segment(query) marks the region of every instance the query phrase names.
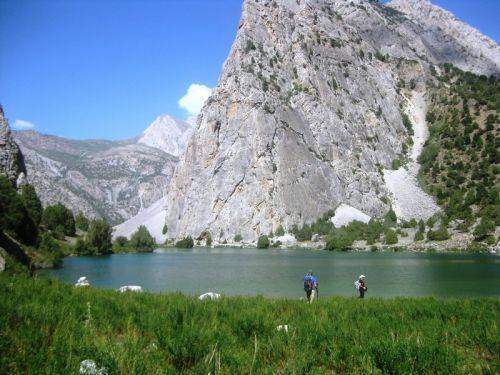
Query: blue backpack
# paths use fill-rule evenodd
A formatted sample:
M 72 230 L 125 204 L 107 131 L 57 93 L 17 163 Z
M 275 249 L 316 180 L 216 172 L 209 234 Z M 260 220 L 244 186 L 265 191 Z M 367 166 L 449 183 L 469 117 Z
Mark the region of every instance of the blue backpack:
M 307 292 L 312 291 L 314 289 L 314 285 L 313 281 L 311 277 L 305 277 L 304 282 L 304 290 Z

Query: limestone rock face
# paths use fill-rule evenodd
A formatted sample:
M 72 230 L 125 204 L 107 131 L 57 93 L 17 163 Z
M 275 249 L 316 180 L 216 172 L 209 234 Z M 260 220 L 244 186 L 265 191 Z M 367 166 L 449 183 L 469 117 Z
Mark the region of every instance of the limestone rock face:
M 442 61 L 449 61 L 459 68 L 473 72 L 477 74 L 498 75 L 500 68 L 500 48 L 497 43 L 477 30 L 455 17 L 452 13 L 432 4 L 427 0 L 391 0 L 388 6 L 405 14 L 412 22 L 421 26 L 424 32 L 420 36 L 422 41 L 429 49 L 435 59 Z
M 0 175 L 5 175 L 14 186 L 20 186 L 25 181 L 26 171 L 22 154 L 12 135 L 9 125 L 8 120 L 5 118 L 2 106 L 0 104 Z
M 430 28 L 412 16 L 411 7 L 403 7 L 399 0 L 388 6 L 365 1 L 279 0 L 246 0 L 236 39 L 224 65 L 218 85 L 200 113 L 197 124 L 171 182 L 166 209 L 168 237 L 198 236 L 207 229 L 216 241 L 231 240 L 235 234 L 242 234 L 244 241 L 252 241 L 282 225 L 287 230 L 293 225 L 314 221 L 325 212 L 344 203 L 372 217 L 379 217 L 389 210 L 390 193 L 385 184 L 382 170 L 391 168 L 391 162 L 402 155 L 410 137 L 402 122 L 401 109 L 405 102 L 401 87 L 407 83 L 424 95 L 429 65 L 448 62 L 479 73 L 498 73 L 497 45 L 492 46 L 492 57 L 469 53 L 458 40 L 462 34 L 451 35 L 448 29 Z M 487 40 L 477 32 L 470 35 L 474 39 Z M 432 14 L 440 9 L 429 5 Z
M 188 123 L 172 117 L 168 115 L 162 115 L 157 118 L 143 133 L 137 142 L 152 147 L 157 148 L 171 155 L 178 157 L 184 150 L 188 139 L 193 127 Z

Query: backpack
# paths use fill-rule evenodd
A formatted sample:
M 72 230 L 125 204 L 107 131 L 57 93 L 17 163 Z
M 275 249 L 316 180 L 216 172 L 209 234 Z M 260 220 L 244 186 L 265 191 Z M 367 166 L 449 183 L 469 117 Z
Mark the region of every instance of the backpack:
M 304 289 L 306 292 L 311 291 L 314 289 L 314 285 L 311 277 L 306 277 L 304 281 Z

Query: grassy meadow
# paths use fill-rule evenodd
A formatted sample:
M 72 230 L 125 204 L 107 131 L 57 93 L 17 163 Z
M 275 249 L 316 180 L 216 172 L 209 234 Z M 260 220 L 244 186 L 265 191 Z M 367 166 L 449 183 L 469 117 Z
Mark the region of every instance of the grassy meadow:
M 465 299 L 403 298 L 394 300 L 343 298 L 325 298 L 310 306 L 302 301 L 256 297 L 230 297 L 215 301 L 202 301 L 180 294 L 120 293 L 92 288 L 80 289 L 49 279 L 0 275 L 0 373 L 11 374 L 77 374 L 81 360 L 92 359 L 109 374 L 218 373 L 225 374 L 248 373 L 353 373 L 357 374 L 392 373 L 494 374 L 499 372 L 500 333 L 498 327 L 500 320 L 500 299 Z M 277 331 L 276 326 L 287 323 L 289 332 Z

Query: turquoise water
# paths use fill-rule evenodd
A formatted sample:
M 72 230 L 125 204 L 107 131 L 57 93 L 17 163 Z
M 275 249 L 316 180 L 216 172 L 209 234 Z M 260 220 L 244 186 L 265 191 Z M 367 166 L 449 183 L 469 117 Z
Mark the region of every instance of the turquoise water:
M 117 288 L 123 285 L 140 285 L 148 291 L 159 292 L 180 292 L 195 295 L 209 291 L 230 295 L 259 295 L 297 298 L 303 296 L 302 279 L 307 269 L 312 269 L 319 278 L 321 296 L 341 295 L 350 296 L 355 294 L 353 283 L 359 274 L 365 274 L 368 287 L 367 297 L 424 296 L 455 297 L 500 296 L 500 257 L 484 255 L 390 253 L 344 253 L 306 250 L 215 249 L 196 248 L 187 250 L 172 249 L 143 254 L 118 254 L 101 257 L 71 257 L 65 259 L 63 268 L 55 270 L 44 270 L 40 274 L 59 278 L 62 282 L 73 283 L 81 276 L 86 276 L 94 287 Z

